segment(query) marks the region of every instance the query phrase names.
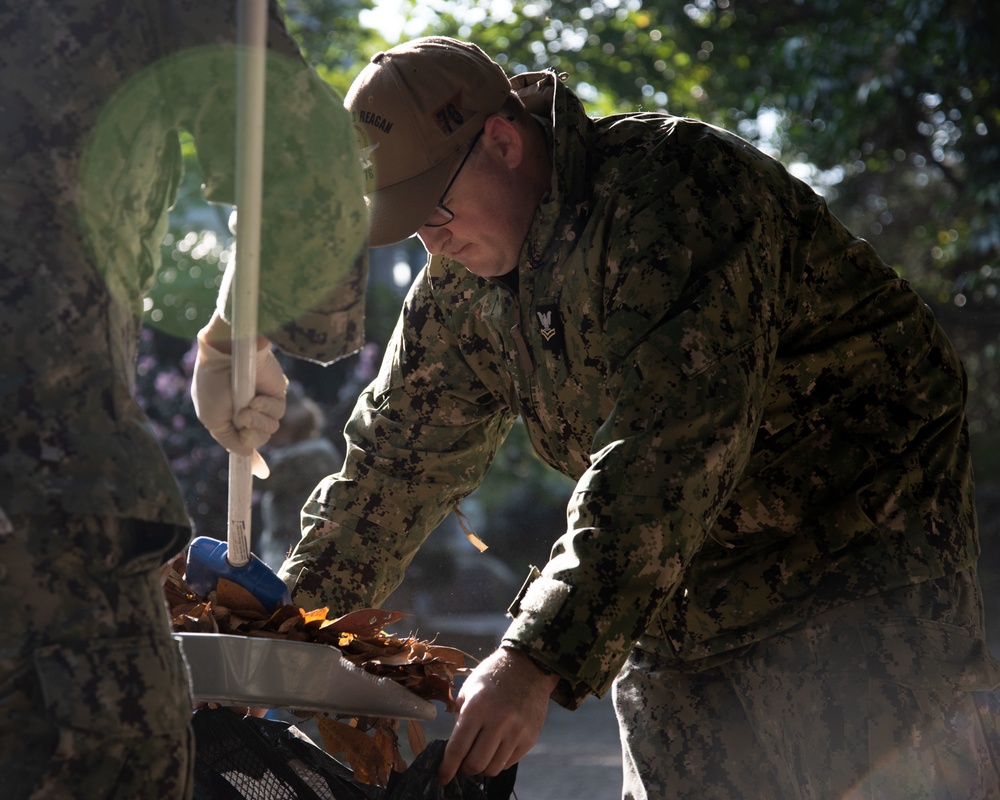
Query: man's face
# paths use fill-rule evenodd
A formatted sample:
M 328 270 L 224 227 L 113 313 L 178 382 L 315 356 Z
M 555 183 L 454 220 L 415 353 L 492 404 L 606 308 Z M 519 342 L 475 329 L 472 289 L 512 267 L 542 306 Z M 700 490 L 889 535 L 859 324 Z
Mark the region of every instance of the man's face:
M 522 246 L 531 224 L 538 201 L 524 170 L 519 141 L 512 144 L 511 139 L 519 134 L 507 119 L 494 117 L 487 121 L 486 129 L 441 202 L 455 215 L 448 223 L 437 227 L 423 226 L 416 233 L 429 254 L 445 254 L 481 277 L 496 277 L 512 271 L 517 265 Z

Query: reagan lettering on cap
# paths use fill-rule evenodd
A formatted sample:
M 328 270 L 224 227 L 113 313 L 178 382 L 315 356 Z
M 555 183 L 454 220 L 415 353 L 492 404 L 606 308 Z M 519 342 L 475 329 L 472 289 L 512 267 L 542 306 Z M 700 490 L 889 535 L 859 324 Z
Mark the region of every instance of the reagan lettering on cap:
M 390 133 L 394 123 L 374 112 L 369 111 L 359 110 L 357 114 L 360 121 L 373 127 L 377 128 L 386 134 Z

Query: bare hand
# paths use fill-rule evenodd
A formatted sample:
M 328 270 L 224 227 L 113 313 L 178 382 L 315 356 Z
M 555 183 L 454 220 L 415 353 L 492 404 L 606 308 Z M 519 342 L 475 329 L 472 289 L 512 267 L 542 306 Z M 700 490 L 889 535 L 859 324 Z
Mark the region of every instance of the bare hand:
M 438 781 L 443 785 L 451 781 L 459 771 L 468 775 L 494 776 L 521 759 L 535 743 L 544 723 L 550 695 L 558 682 L 558 676 L 545 673 L 524 653 L 508 648 L 501 648 L 479 664 L 465 682 L 457 698 L 459 711 L 438 772 Z

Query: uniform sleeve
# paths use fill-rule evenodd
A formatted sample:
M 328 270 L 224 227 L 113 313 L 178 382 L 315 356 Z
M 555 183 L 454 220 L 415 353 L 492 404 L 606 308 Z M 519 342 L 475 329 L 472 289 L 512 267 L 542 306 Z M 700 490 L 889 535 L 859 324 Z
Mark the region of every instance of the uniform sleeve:
M 270 4 L 266 80 L 259 328 L 288 353 L 327 364 L 360 348 L 364 342 L 363 322 L 367 261 L 365 255 L 367 223 L 360 166 L 353 129 L 341 98 L 304 62 L 276 4 Z M 184 99 L 176 107 L 188 110 L 180 123 L 195 139 L 207 200 L 235 204 L 235 104 L 237 99 L 234 4 L 191 4 L 191 0 L 178 0 L 174 44 L 178 50 L 167 71 L 173 94 Z M 227 297 L 223 290 L 219 308 L 228 320 Z
M 594 439 L 591 463 L 568 502 L 568 531 L 555 543 L 549 562 L 520 593 L 504 642 L 526 651 L 541 665 L 564 677 L 555 699 L 568 706 L 578 705 L 589 693 L 605 694 L 634 644 L 680 584 L 687 567 L 712 531 L 713 521 L 731 493 L 749 457 L 762 414 L 783 311 L 782 278 L 793 255 L 782 243 L 788 213 L 777 200 L 782 171 L 762 155 L 697 135 L 657 170 L 651 170 L 617 201 L 619 223 L 614 228 L 606 255 L 606 349 L 616 403 Z
M 434 296 L 425 270 L 415 281 L 389 344 L 378 376 L 360 397 L 345 429 L 346 453 L 344 468 L 318 485 L 303 509 L 303 536 L 278 573 L 291 586 L 295 602 L 304 607 L 330 607 L 338 612 L 380 604 L 397 586 L 417 549 L 453 507 L 480 483 L 513 422 L 513 414 L 467 363 L 456 335 L 444 324 L 438 300 Z

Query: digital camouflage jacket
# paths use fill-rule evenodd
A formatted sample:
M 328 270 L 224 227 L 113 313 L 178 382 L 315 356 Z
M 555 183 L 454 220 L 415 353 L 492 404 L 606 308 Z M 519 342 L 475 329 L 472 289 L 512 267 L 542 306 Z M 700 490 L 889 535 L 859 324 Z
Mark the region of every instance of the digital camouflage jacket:
M 182 165 L 178 131 L 187 130 L 195 140 L 208 200 L 235 202 L 236 4 L 177 0 L 143 3 L 121 0 L 64 3 L 51 0 L 7 0 L 0 11 L 0 347 L 0 509 L 21 515 L 51 510 L 122 516 L 188 526 L 188 517 L 165 458 L 132 393 L 143 295 L 156 278 L 168 211 L 176 196 Z M 364 259 L 356 269 L 352 263 L 363 248 L 366 222 L 353 135 L 340 99 L 306 66 L 274 3 L 270 15 L 261 272 L 260 328 L 291 354 L 330 361 L 362 345 Z
M 433 257 L 411 287 L 379 375 L 360 398 L 345 432 L 348 450 L 344 469 L 322 482 L 304 508 L 304 538 L 282 569 L 301 602 L 346 608 L 383 600 L 397 584 L 416 548 L 457 502 L 478 485 L 518 415 L 539 457 L 577 482 L 567 508 L 567 529 L 513 606 L 506 640 L 564 679 L 555 699 L 570 706 L 607 689 L 635 643 L 690 662 L 730 652 L 850 599 L 946 574 L 974 562 L 977 550 L 973 487 L 964 414 L 966 387 L 962 365 L 926 306 L 899 276 L 831 215 L 822 199 L 776 162 L 729 133 L 699 122 L 648 112 L 588 120 L 577 98 L 549 72 L 514 79 L 530 110 L 552 120 L 553 181 L 522 250 L 515 283 L 480 279 L 447 258 Z

